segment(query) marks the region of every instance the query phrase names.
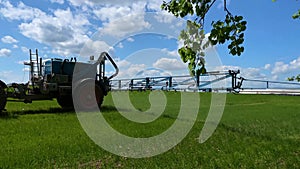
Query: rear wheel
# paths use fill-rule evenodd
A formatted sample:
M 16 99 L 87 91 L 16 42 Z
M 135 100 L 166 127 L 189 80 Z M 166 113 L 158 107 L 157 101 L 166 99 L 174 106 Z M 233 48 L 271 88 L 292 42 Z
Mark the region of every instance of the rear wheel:
M 6 105 L 7 100 L 7 96 L 5 91 L 3 87 L 1 85 L 0 88 L 0 113 L 3 109 L 4 111 L 4 109 Z
M 100 85 L 95 84 L 95 82 L 91 80 L 92 81 L 88 81 L 84 82 L 75 88 L 74 97 L 75 104 L 73 105 L 81 111 L 98 111 L 103 101 L 104 96 L 102 88 L 101 89 Z M 94 87 L 94 91 L 93 89 Z
M 58 104 L 64 109 L 74 109 L 73 104 L 73 102 L 72 95 L 60 95 L 62 96 L 58 96 L 57 99 Z

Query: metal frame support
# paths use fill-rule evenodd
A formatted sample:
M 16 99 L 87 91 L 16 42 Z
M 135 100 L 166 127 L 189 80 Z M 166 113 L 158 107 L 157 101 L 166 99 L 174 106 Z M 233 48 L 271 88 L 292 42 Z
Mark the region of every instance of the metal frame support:
M 229 74 L 231 75 L 232 79 L 232 88 L 233 90 L 239 88 L 239 85 L 237 85 L 237 74 L 241 73 L 240 72 L 240 70 L 234 71 L 236 70 L 229 70 Z

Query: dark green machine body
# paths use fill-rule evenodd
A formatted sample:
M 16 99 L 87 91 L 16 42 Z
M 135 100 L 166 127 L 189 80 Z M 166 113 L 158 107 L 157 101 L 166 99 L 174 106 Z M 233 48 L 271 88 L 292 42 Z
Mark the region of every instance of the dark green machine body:
M 26 103 L 30 103 L 35 100 L 46 100 L 57 99 L 57 101 L 62 108 L 73 108 L 74 104 L 80 105 L 84 110 L 94 109 L 102 104 L 103 98 L 110 90 L 110 80 L 118 74 L 118 69 L 112 58 L 105 52 L 101 53 L 98 59 L 89 63 L 77 62 L 75 57 L 70 60 L 66 59 L 54 59 L 43 61 L 38 56 L 38 50 L 33 54 L 30 49 L 30 62 L 23 64 L 30 66 L 30 78 L 28 83 L 24 84 L 17 83 L 7 84 L 0 80 L 0 111 L 4 110 L 7 101 L 20 101 Z M 105 61 L 108 59 L 116 70 L 115 74 L 108 77 L 105 76 Z M 97 102 L 97 105 L 91 105 L 89 102 L 90 97 L 87 93 L 87 88 L 95 87 L 95 94 Z M 82 98 L 82 102 L 77 99 L 76 103 L 74 103 L 73 97 Z

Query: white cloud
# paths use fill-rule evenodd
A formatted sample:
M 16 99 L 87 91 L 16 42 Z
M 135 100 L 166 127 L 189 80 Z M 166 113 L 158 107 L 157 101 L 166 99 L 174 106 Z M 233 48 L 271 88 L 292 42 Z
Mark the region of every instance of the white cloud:
M 163 11 L 156 13 L 155 18 L 158 22 L 163 23 L 172 23 L 175 19 L 176 21 L 176 17 L 174 17 L 174 15 L 166 11 Z M 180 26 L 182 25 L 177 25 Z
M 219 66 L 214 69 L 214 70 L 218 71 L 222 71 L 235 70 L 239 70 L 242 68 L 238 66 L 226 65 L 222 65 L 224 66 Z
M 28 48 L 23 46 L 24 47 L 21 47 L 22 52 L 27 53 L 29 52 L 29 49 Z
M 266 79 L 266 76 L 263 72 L 262 74 L 262 69 L 260 68 L 253 68 L 251 67 L 245 68 L 238 66 L 226 65 L 222 65 L 224 66 L 219 66 L 214 69 L 214 70 L 219 71 L 237 70 L 240 70 L 240 76 L 245 78 L 248 79 Z
M 238 66 L 221 66 L 216 69 L 218 70 L 241 70 L 241 72 L 240 76 L 249 79 L 271 80 L 277 80 L 284 81 L 289 77 L 294 76 L 299 74 L 300 70 L 300 57 L 297 58 L 289 62 L 278 61 L 274 63 L 265 64 L 263 67 L 257 68 L 246 68 Z
M 275 62 L 274 66 L 271 72 L 271 73 L 273 76 L 277 75 L 277 77 L 281 75 L 294 74 L 298 74 L 298 73 L 300 70 L 300 57 L 296 58 L 298 59 L 295 59 L 288 63 L 280 62 L 282 61 L 278 62 Z
M 52 52 L 61 55 L 68 55 L 76 53 L 78 54 L 80 50 L 86 41 L 89 40 L 88 36 L 85 34 L 86 26 L 90 25 L 90 23 L 86 16 L 82 14 L 74 15 L 70 9 L 63 10 L 59 9 L 54 12 L 54 16 L 46 15 L 42 17 L 35 18 L 29 23 L 22 23 L 19 27 L 22 34 L 27 37 L 35 40 L 38 42 L 48 45 L 52 47 Z
M 17 40 L 10 36 L 3 36 L 5 37 L 1 38 L 1 41 L 4 43 L 9 43 L 10 44 L 19 42 Z
M 265 64 L 264 69 L 269 70 L 271 68 L 271 64 Z
M 179 55 L 177 51 L 178 50 L 169 51 L 169 50 L 165 48 L 164 47 L 161 51 L 166 54 L 170 56 L 177 57 L 179 57 Z
M 81 48 L 84 44 L 89 38 L 86 34 L 87 30 L 87 27 L 91 25 L 86 15 L 79 12 L 75 14 L 69 8 L 65 10 L 59 9 L 55 10 L 51 16 L 51 14 L 47 14 L 36 8 L 30 7 L 21 2 L 17 6 L 13 6 L 9 1 L 4 1 L 0 3 L 4 6 L 0 10 L 4 17 L 9 19 L 22 20 L 27 21 L 20 24 L 19 27 L 21 34 L 40 43 L 50 46 L 52 48 L 52 52 L 56 54 L 63 55 L 78 54 Z
M 50 10 L 45 12 L 37 8 L 31 7 L 26 5 L 22 2 L 17 3 L 13 3 L 7 0 L 0 0 L 0 13 L 2 13 L 4 17 L 10 20 L 18 20 L 20 33 L 26 37 L 38 42 L 44 45 L 49 46 L 49 50 L 56 54 L 63 56 L 73 54 L 78 54 L 86 42 L 90 40 L 93 30 L 99 30 L 101 35 L 109 35 L 117 37 L 121 37 L 147 29 L 153 28 L 152 26 L 146 19 L 146 9 L 153 11 L 160 11 L 160 4 L 163 3 L 156 0 L 139 0 L 135 1 L 109 0 L 49 0 L 50 2 L 62 4 L 67 3 L 76 7 L 76 10 L 72 7 L 65 9 Z M 170 19 L 166 19 L 161 18 L 161 21 L 166 22 Z M 130 37 L 126 40 L 133 42 L 133 38 Z M 101 27 L 96 23 L 97 19 L 100 24 L 101 22 Z
M 12 75 L 12 71 L 0 71 L 0 79 L 5 82 L 8 83 L 7 80 L 9 80 L 11 75 Z
M 288 72 L 289 70 L 289 65 L 284 63 L 285 62 L 276 62 L 273 69 L 271 73 L 274 74 L 284 74 Z
M 126 40 L 129 42 L 134 42 L 135 40 L 131 37 L 130 37 Z
M 28 67 L 26 67 L 21 70 L 24 72 L 29 72 L 30 70 L 30 68 Z
M 132 1 L 126 0 L 67 0 L 71 3 L 70 4 L 77 7 L 82 6 L 86 6 L 93 7 L 99 5 L 97 6 L 101 5 L 100 6 L 106 5 L 111 6 L 111 5 L 120 6 L 128 5 L 132 4 Z M 146 2 L 146 0 L 136 0 L 136 2 Z
M 227 72 L 229 71 L 227 70 L 240 70 L 240 75 L 239 73 L 238 77 L 244 77 L 242 78 L 253 80 L 253 79 L 258 80 L 271 80 L 266 76 L 268 75 L 264 74 L 263 70 L 266 70 L 263 68 L 255 68 L 251 67 L 245 68 L 239 66 L 227 65 L 222 65 L 224 66 L 219 66 L 212 70 L 216 71 Z M 266 87 L 266 83 L 249 81 L 245 80 L 244 80 L 242 84 L 242 88 L 257 88 Z M 226 81 L 222 81 L 219 83 L 216 84 L 221 86 L 219 87 L 224 87 L 224 83 L 226 83 L 226 86 L 230 87 L 232 85 L 231 82 L 231 78 L 227 78 Z M 212 78 L 214 78 L 214 76 L 209 77 Z M 237 81 L 240 82 L 240 80 Z M 219 77 L 221 77 L 220 75 Z
M 164 58 L 160 58 L 162 59 L 158 59 L 153 65 L 153 67 L 161 69 L 170 71 L 175 70 L 182 70 L 187 69 L 187 66 L 181 61 L 176 59 Z
M 300 57 L 298 57 L 298 58 L 290 62 L 290 67 L 289 65 L 290 69 L 295 70 L 296 69 L 300 69 Z
M 21 60 L 17 62 L 18 64 L 23 65 L 24 65 L 24 62 L 29 62 L 29 60 Z
M 131 63 L 129 61 L 125 60 L 119 60 L 121 61 L 116 61 L 116 64 L 121 68 L 125 68 L 129 66 L 130 66 Z
M 0 78 L 3 82 L 7 84 L 10 83 L 16 82 L 19 83 L 23 83 L 27 81 L 28 80 L 24 73 L 20 73 L 20 72 L 17 73 L 13 71 L 9 70 L 10 71 L 4 70 L 6 71 L 0 71 Z
M 1 48 L 3 49 L 0 49 L 0 57 L 4 56 L 7 57 L 11 55 L 11 50 L 5 48 Z
M 118 19 L 128 15 L 132 13 L 131 8 L 130 6 L 107 6 L 98 9 L 94 9 L 94 14 L 102 21 L 109 21 L 118 20 Z
M 142 70 L 138 72 L 137 73 L 135 77 L 143 77 L 141 78 L 150 77 L 166 76 L 171 76 L 172 74 L 171 72 L 156 68 L 148 68 L 143 70 Z
M 17 6 L 16 7 L 12 5 L 9 1 L 5 0 L 4 1 L 0 1 L 0 4 L 4 7 L 0 8 L 0 13 L 5 17 L 11 20 L 31 20 L 31 19 L 45 15 L 45 13 L 38 9 L 27 6 L 22 2 L 19 2 Z
M 64 4 L 64 0 L 50 0 L 50 2 L 54 3 L 63 4 Z
M 129 63 L 124 62 L 123 65 L 124 66 L 120 65 L 119 64 L 120 73 L 119 71 L 118 78 L 129 78 L 136 77 L 137 73 L 141 71 L 146 69 L 147 66 L 144 64 L 133 64 L 129 62 Z
M 132 14 L 134 15 L 129 15 L 121 18 L 117 20 L 112 21 L 108 23 L 104 23 L 104 28 L 100 31 L 102 32 L 105 34 L 106 34 L 118 37 L 122 37 L 131 33 L 135 33 L 144 29 L 145 28 L 149 28 L 151 24 L 145 21 L 144 20 L 144 16 L 139 14 Z
M 99 30 L 104 34 L 113 36 L 118 37 L 122 37 L 128 34 L 137 32 L 147 28 L 150 28 L 150 23 L 145 21 L 145 6 L 146 4 L 142 2 L 135 2 L 128 6 L 106 6 L 98 9 L 94 9 L 94 13 L 102 22 L 103 20 L 103 28 Z
M 69 1 L 71 5 L 76 6 L 89 5 L 89 6 L 93 5 L 92 1 L 91 3 L 90 0 L 67 0 Z
M 127 73 L 132 76 L 133 76 L 138 72 L 146 68 L 146 65 L 144 64 L 131 64 L 129 67 L 129 69 L 127 69 Z
M 153 0 L 146 0 L 147 2 L 147 8 L 151 10 L 157 11 L 161 11 L 161 5 L 163 1 Z
M 259 68 L 253 68 L 249 67 L 251 68 L 242 68 L 241 71 L 242 76 L 247 77 L 245 78 L 258 79 L 266 79 L 267 76 L 263 73 L 262 74 L 262 70 Z
M 115 61 L 119 68 L 119 73 L 117 77 L 118 79 L 131 78 L 144 77 L 154 75 L 155 72 L 157 76 L 157 72 L 152 69 L 149 69 L 149 66 L 146 65 L 141 63 L 134 63 L 135 61 L 134 59 L 133 62 L 132 62 L 128 60 L 121 60 L 118 58 L 116 58 Z
M 14 49 L 18 48 L 18 45 L 15 45 L 14 43 L 13 47 Z
M 124 47 L 123 43 L 119 42 L 121 43 L 118 43 L 117 47 L 123 49 L 121 48 L 125 48 Z
M 113 51 L 114 49 L 105 42 L 103 41 L 95 41 L 88 39 L 83 47 L 80 52 L 80 55 L 85 57 L 94 56 L 95 56 L 97 60 L 97 58 L 101 53 L 102 52 L 104 51 L 109 52 Z

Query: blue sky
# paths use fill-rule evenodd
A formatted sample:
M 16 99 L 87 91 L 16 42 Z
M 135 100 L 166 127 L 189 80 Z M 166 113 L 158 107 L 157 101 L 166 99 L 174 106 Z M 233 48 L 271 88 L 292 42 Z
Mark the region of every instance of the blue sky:
M 177 53 L 181 43 L 177 41 L 179 31 L 185 27 L 185 21 L 160 10 L 161 0 L 122 1 L 118 0 L 41 0 L 37 1 L 29 0 L 20 0 L 12 1 L 0 0 L 0 79 L 7 83 L 14 82 L 26 82 L 28 78 L 28 68 L 23 66 L 23 62 L 29 59 L 29 49 L 39 49 L 39 55 L 46 59 L 56 57 L 62 58 L 75 56 L 83 61 L 87 61 L 90 55 L 98 56 L 101 51 L 109 51 L 115 59 L 121 70 L 119 78 L 133 77 L 139 72 L 151 68 L 148 75 L 183 74 L 188 74 L 186 65 L 182 63 Z M 270 0 L 246 0 L 242 1 L 231 0 L 228 7 L 233 14 L 242 15 L 248 21 L 244 44 L 245 52 L 239 57 L 229 55 L 226 44 L 216 46 L 211 53 L 206 56 L 209 67 L 209 71 L 235 69 L 241 69 L 241 76 L 254 79 L 285 80 L 288 76 L 300 74 L 300 20 L 294 20 L 290 17 L 300 8 L 300 1 L 286 1 L 282 0 L 275 3 Z M 209 33 L 211 19 L 221 19 L 225 17 L 220 0 L 208 14 L 206 20 L 206 33 Z

